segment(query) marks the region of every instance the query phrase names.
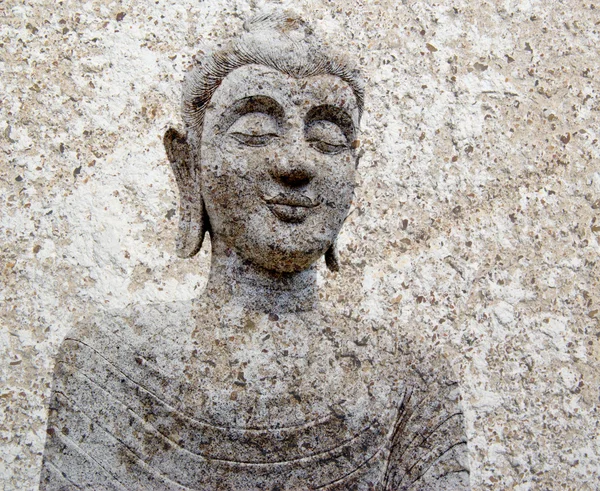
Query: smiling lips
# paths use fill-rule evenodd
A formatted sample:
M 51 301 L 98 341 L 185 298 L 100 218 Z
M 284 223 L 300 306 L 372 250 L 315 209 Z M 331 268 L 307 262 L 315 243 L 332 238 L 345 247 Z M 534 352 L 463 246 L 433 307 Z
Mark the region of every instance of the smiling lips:
M 279 194 L 272 197 L 265 196 L 264 200 L 270 210 L 276 217 L 285 222 L 292 223 L 299 223 L 305 220 L 309 214 L 311 209 L 317 207 L 320 203 L 313 200 L 307 196 L 301 195 L 292 196 L 283 194 Z

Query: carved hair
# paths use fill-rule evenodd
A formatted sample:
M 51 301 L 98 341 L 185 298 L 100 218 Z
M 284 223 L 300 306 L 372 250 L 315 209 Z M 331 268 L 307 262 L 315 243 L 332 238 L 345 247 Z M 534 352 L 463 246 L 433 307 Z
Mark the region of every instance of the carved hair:
M 186 76 L 183 89 L 183 115 L 188 137 L 194 152 L 198 152 L 206 108 L 213 94 L 227 75 L 237 68 L 251 64 L 257 64 L 272 68 L 298 79 L 318 75 L 334 75 L 348 83 L 354 92 L 360 115 L 364 104 L 364 84 L 358 70 L 341 57 L 325 49 L 314 35 L 312 29 L 294 13 L 287 11 L 276 11 L 257 15 L 244 23 L 244 32 L 227 46 L 204 57 Z

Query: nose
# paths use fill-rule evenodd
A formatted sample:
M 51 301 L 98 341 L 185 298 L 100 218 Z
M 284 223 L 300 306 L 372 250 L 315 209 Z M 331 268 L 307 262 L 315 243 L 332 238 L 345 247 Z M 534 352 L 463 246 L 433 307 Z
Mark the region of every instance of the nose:
M 307 158 L 305 151 L 302 147 L 302 142 L 298 142 L 297 144 L 291 145 L 282 153 L 279 156 L 274 158 L 270 172 L 273 178 L 278 182 L 289 187 L 301 187 L 307 185 L 314 178 L 315 174 L 314 166 Z

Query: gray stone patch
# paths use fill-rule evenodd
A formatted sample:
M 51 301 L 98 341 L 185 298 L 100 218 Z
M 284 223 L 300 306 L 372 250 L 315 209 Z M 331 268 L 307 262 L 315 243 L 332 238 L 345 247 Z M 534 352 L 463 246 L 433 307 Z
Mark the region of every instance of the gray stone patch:
M 352 203 L 359 152 L 359 130 L 364 101 L 364 86 L 359 71 L 342 57 L 328 52 L 305 22 L 287 10 L 253 16 L 240 37 L 203 58 L 188 72 L 184 86 L 184 134 L 169 128 L 163 141 L 178 184 L 180 200 L 178 252 L 183 258 L 197 254 L 207 232 L 211 240 L 211 268 L 205 291 L 193 301 L 148 304 L 105 313 L 80 323 L 63 341 L 56 363 L 40 489 L 254 489 L 470 490 L 467 445 L 458 383 L 444 359 L 402 340 L 394 326 L 345 315 L 345 304 L 320 302 L 316 264 L 324 255 L 330 271 L 340 270 L 336 241 Z
M 466 428 L 471 487 L 475 490 L 595 490 L 600 479 L 600 447 L 598 443 L 600 220 L 598 58 L 600 8 L 593 2 L 548 0 L 544 2 L 398 1 L 294 0 L 293 5 L 319 38 L 359 66 L 366 84 L 353 201 L 337 239 L 337 274 L 318 258 L 316 300 L 322 311 L 338 313 L 363 328 L 350 336 L 343 355 L 359 352 L 376 340 L 379 352 L 445 354 L 457 376 Z M 34 490 L 39 487 L 55 364 L 61 343 L 73 328 L 148 305 L 186 304 L 200 297 L 208 281 L 212 244 L 208 233 L 197 255 L 183 261 L 176 253 L 180 192 L 162 141 L 169 126 L 185 136 L 181 112 L 181 82 L 190 67 L 243 30 L 243 23 L 264 7 L 262 0 L 195 0 L 48 2 L 5 0 L 0 5 L 0 172 L 0 488 L 10 491 Z M 273 323 L 282 312 L 266 315 Z

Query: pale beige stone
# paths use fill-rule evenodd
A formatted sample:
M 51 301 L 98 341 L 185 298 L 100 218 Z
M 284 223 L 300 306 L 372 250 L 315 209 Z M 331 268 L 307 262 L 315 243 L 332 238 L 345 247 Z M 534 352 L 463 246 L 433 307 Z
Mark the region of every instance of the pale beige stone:
M 466 414 L 472 489 L 594 489 L 600 477 L 597 420 L 598 386 L 598 231 L 600 188 L 598 161 L 598 6 L 592 2 L 420 2 L 297 1 L 294 6 L 331 44 L 341 40 L 346 54 L 362 66 L 369 87 L 363 119 L 357 193 L 338 241 L 342 268 L 335 276 L 319 265 L 321 302 L 343 305 L 346 316 L 396 328 L 384 336 L 449 352 L 459 375 Z M 209 265 L 208 244 L 195 259 L 183 261 L 175 256 L 177 193 L 161 141 L 165 129 L 179 119 L 179 82 L 196 51 L 234 32 L 259 5 L 249 2 L 165 1 L 142 3 L 104 1 L 36 3 L 5 0 L 0 6 L 0 61 L 2 68 L 0 119 L 2 227 L 0 355 L 0 476 L 5 490 L 38 488 L 53 367 L 60 342 L 76 323 L 106 309 L 195 298 L 205 285 Z
M 257 14 L 245 23 L 243 34 L 198 61 L 185 77 L 183 103 L 185 134 L 169 128 L 163 141 L 179 187 L 181 204 L 178 251 L 184 259 L 199 252 L 206 232 L 211 236 L 211 266 L 206 290 L 194 301 L 146 305 L 85 320 L 67 335 L 57 358 L 40 489 L 270 490 L 329 489 L 333 490 L 470 489 L 467 447 L 458 385 L 447 364 L 398 338 L 395 325 L 347 317 L 342 301 L 332 305 L 318 301 L 316 262 L 326 255 L 329 269 L 339 270 L 335 242 L 352 202 L 359 151 L 359 128 L 364 99 L 363 82 L 357 69 L 321 44 L 308 24 L 291 11 L 275 10 Z

